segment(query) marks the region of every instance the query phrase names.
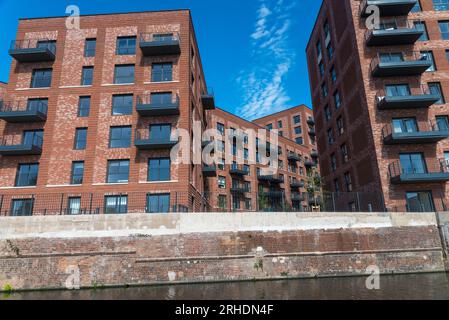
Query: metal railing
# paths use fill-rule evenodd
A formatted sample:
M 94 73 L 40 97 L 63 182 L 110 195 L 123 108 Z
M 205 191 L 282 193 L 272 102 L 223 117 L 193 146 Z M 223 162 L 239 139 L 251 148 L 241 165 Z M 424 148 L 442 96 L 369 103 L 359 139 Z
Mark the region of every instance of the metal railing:
M 179 95 L 176 93 L 172 93 L 170 99 L 160 99 L 156 98 L 150 94 L 144 95 L 138 95 L 136 100 L 138 105 L 143 105 L 158 106 L 168 104 L 178 104 L 179 106 L 179 100 L 180 102 Z
M 446 159 L 438 159 L 432 160 L 428 159 L 422 163 L 418 165 L 413 165 L 412 161 L 408 167 L 403 166 L 399 160 L 393 162 L 389 164 L 388 171 L 390 179 L 391 178 L 397 177 L 403 174 L 416 174 L 439 173 L 449 173 L 449 168 L 448 163 Z
M 157 135 L 153 135 L 151 134 L 151 130 L 148 128 L 139 128 L 135 130 L 135 140 L 150 141 L 158 142 L 161 141 L 171 141 L 171 135 L 166 135 L 168 136 L 164 137 Z
M 42 102 L 33 102 L 32 104 L 27 101 L 16 101 L 12 102 L 5 102 L 2 104 L 0 104 L 0 112 L 39 112 L 45 114 L 47 114 L 47 108 L 48 108 L 47 104 L 46 104 Z
M 386 97 L 406 97 L 413 96 L 426 95 L 430 95 L 432 94 L 427 84 L 421 84 L 417 86 L 413 85 L 409 85 L 409 91 L 407 92 L 397 92 L 397 94 L 388 94 L 385 88 L 379 89 L 377 92 L 376 97 L 376 101 L 379 102 L 383 101 Z
M 173 31 L 169 31 L 169 32 L 164 33 L 158 32 L 160 33 L 141 33 L 140 36 L 140 42 L 151 43 L 159 43 L 168 42 L 179 41 L 180 43 L 180 36 L 178 32 Z
M 449 130 L 449 128 L 440 128 L 436 121 L 434 120 L 430 120 L 426 122 L 417 122 L 416 124 L 417 126 L 416 131 L 406 132 L 408 131 L 400 132 L 396 132 L 399 134 L 403 134 L 401 133 L 408 134 L 412 133 L 429 132 L 436 132 Z M 386 124 L 382 129 L 382 138 L 384 139 L 390 136 L 394 133 L 393 126 L 392 124 Z
M 53 41 L 49 39 L 28 39 L 26 40 L 14 40 L 12 41 L 10 46 L 10 50 L 14 50 L 35 49 L 48 49 L 51 53 L 56 54 L 56 43 Z
M 24 140 L 23 136 L 19 135 L 14 135 L 16 136 L 12 136 L 2 137 L 0 140 L 0 146 L 4 147 L 9 146 L 26 146 L 42 148 L 43 143 L 43 139 L 41 136 L 35 135 L 28 141 L 24 141 Z
M 431 63 L 432 61 L 430 56 L 420 52 L 414 51 L 405 51 L 403 52 L 381 52 L 377 53 L 376 57 L 371 61 L 370 65 L 370 69 L 371 73 L 380 63 L 397 63 L 417 61 L 426 61 Z M 398 56 L 399 53 L 401 55 L 399 60 L 395 60 Z
M 215 96 L 213 88 L 209 87 L 205 88 L 205 89 L 202 94 L 202 96 L 209 96 L 213 97 Z
M 379 31 L 408 30 L 416 29 L 415 23 L 422 22 L 419 20 L 410 20 L 406 18 L 401 18 L 395 17 L 397 18 L 389 18 L 381 19 L 379 24 L 377 25 L 373 25 L 373 28 L 371 29 L 366 30 L 365 35 L 365 41 L 367 41 L 371 36 L 374 30 L 375 31 Z

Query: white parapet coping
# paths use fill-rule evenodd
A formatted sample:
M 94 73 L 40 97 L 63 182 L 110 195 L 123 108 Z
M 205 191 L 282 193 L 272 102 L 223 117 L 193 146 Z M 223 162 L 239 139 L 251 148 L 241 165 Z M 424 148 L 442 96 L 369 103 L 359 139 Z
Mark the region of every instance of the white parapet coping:
M 101 215 L 77 216 L 43 216 L 21 217 L 0 217 L 0 240 L 26 238 L 68 238 L 150 236 L 197 233 L 240 232 L 250 231 L 277 232 L 299 230 L 328 230 L 351 229 L 373 229 L 393 227 L 436 226 L 437 222 L 435 213 L 252 213 L 192 213 L 157 215 L 153 214 Z

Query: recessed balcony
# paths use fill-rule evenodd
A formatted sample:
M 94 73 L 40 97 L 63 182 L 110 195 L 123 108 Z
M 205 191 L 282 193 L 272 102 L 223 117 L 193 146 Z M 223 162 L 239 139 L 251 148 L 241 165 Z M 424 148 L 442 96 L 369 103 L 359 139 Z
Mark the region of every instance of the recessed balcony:
M 289 152 L 287 157 L 289 161 L 295 162 L 296 161 L 301 161 L 302 159 L 302 158 L 299 154 L 291 152 Z
M 405 88 L 401 88 L 400 90 L 394 89 L 391 90 L 387 88 L 387 90 L 382 89 L 376 96 L 376 101 L 377 105 L 380 110 L 399 109 L 422 108 L 427 108 L 438 102 L 441 98 L 440 94 L 432 93 L 427 86 L 419 86 L 421 87 Z
M 209 87 L 206 91 L 201 94 L 201 98 L 203 106 L 205 110 L 214 110 L 215 108 L 215 98 L 213 90 L 210 88 Z
M 15 137 L 5 138 L 0 141 L 0 155 L 5 156 L 13 156 L 36 155 L 41 155 L 42 151 L 43 139 L 39 136 L 34 136 L 33 138 L 24 140 L 22 137 Z
M 137 129 L 135 134 L 135 138 L 134 143 L 137 149 L 142 150 L 155 150 L 170 149 L 176 145 L 179 141 L 173 139 L 168 135 L 152 135 L 149 129 Z
M 418 0 L 365 0 L 361 2 L 360 9 L 362 17 L 366 17 L 369 15 L 366 11 L 369 6 L 373 5 L 378 7 L 380 12 L 381 16 L 407 16 L 416 4 Z
M 412 45 L 423 35 L 424 31 L 419 29 L 415 27 L 412 21 L 408 20 L 401 20 L 395 19 L 393 20 L 385 21 L 381 21 L 380 28 L 372 30 L 368 29 L 365 36 L 366 44 L 368 46 L 381 46 L 404 45 Z
M 179 55 L 181 52 L 180 42 L 180 38 L 178 33 L 168 33 L 164 34 L 146 33 L 142 33 L 140 36 L 140 47 L 143 55 L 146 56 L 174 55 Z
M 41 102 L 31 103 L 27 101 L 20 101 L 18 102 L 5 102 L 4 104 L 0 104 L 0 119 L 10 123 L 35 122 L 45 122 L 47 118 L 47 104 Z
M 304 188 L 305 184 L 304 181 L 291 181 L 290 186 L 291 188 L 295 189 L 300 188 Z
M 409 76 L 415 76 L 420 75 L 433 66 L 433 63 L 430 56 L 419 52 L 400 52 L 398 53 L 381 53 L 371 62 L 370 69 L 373 77 Z
M 298 201 L 300 202 L 305 201 L 305 195 L 297 192 L 293 193 L 292 192 L 291 197 L 292 201 Z
M 56 42 L 51 40 L 45 39 L 32 39 L 28 40 L 16 40 L 12 41 L 9 51 L 9 55 L 19 62 L 43 62 L 54 61 L 56 58 Z
M 435 124 L 429 123 L 429 125 L 421 125 L 421 128 L 415 128 L 415 130 L 394 130 L 391 124 L 388 125 L 383 128 L 382 133 L 383 140 L 385 145 L 410 144 L 430 144 L 438 142 L 449 138 L 449 128 L 440 128 Z
M 390 180 L 392 184 L 404 184 L 427 183 L 444 183 L 449 181 L 449 160 L 439 160 L 421 164 L 414 164 L 414 163 L 403 166 L 399 160 L 389 165 L 389 174 Z
M 248 175 L 249 174 L 248 170 L 246 170 L 243 168 L 237 165 L 231 165 L 230 172 L 231 175 L 244 176 Z
M 217 169 L 216 165 L 203 165 L 203 170 L 202 168 L 203 176 L 208 177 L 215 177 L 217 174 Z
M 170 94 L 163 95 L 159 94 L 150 95 L 138 96 L 136 102 L 136 110 L 140 115 L 145 117 L 154 116 L 176 116 L 180 114 L 180 105 L 179 96 Z M 161 97 L 158 96 L 161 95 Z

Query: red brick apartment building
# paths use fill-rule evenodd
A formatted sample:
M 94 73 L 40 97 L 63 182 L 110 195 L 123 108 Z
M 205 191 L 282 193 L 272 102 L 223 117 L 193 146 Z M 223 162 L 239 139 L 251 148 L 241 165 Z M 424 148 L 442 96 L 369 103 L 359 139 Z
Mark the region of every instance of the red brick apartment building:
M 213 190 L 206 178 L 216 174 L 216 168 L 190 162 L 179 164 L 171 160 L 170 154 L 178 141 L 185 142 L 182 137 L 176 141 L 171 134 L 176 129 L 182 129 L 189 134 L 193 144 L 194 122 L 201 122 L 201 132 L 214 125 L 207 122 L 207 113 L 215 108 L 214 96 L 207 88 L 190 12 L 186 10 L 80 16 L 80 29 L 67 28 L 65 17 L 21 19 L 16 38 L 12 43 L 9 53 L 13 58 L 9 79 L 0 112 L 0 215 L 61 214 L 190 211 L 205 211 L 214 209 L 209 200 L 219 197 L 208 192 Z M 289 149 L 301 152 L 306 149 L 282 138 Z M 223 209 L 231 209 L 230 204 Z
M 363 191 L 382 194 L 385 207 L 389 210 L 426 211 L 447 210 L 448 189 L 449 133 L 448 118 L 449 80 L 449 1 L 445 0 L 363 0 L 324 0 L 306 50 L 309 67 L 312 97 L 316 124 L 318 149 L 320 153 L 320 166 L 326 189 L 332 191 Z M 367 10 L 372 4 L 378 7 L 380 15 L 380 24 L 372 26 L 370 22 L 375 21 Z

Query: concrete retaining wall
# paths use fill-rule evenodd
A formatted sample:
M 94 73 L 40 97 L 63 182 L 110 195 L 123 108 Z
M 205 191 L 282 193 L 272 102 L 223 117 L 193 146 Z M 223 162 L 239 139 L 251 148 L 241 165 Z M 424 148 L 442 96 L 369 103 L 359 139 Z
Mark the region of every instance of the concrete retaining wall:
M 0 218 L 0 289 L 9 286 L 18 289 L 64 288 L 68 279 L 79 279 L 81 287 L 241 280 L 301 277 L 359 275 L 366 274 L 367 267 L 374 265 L 383 273 L 434 272 L 444 271 L 444 255 L 435 214 L 403 214 L 399 213 L 383 214 L 303 214 L 279 213 L 215 214 L 149 215 L 50 217 Z

